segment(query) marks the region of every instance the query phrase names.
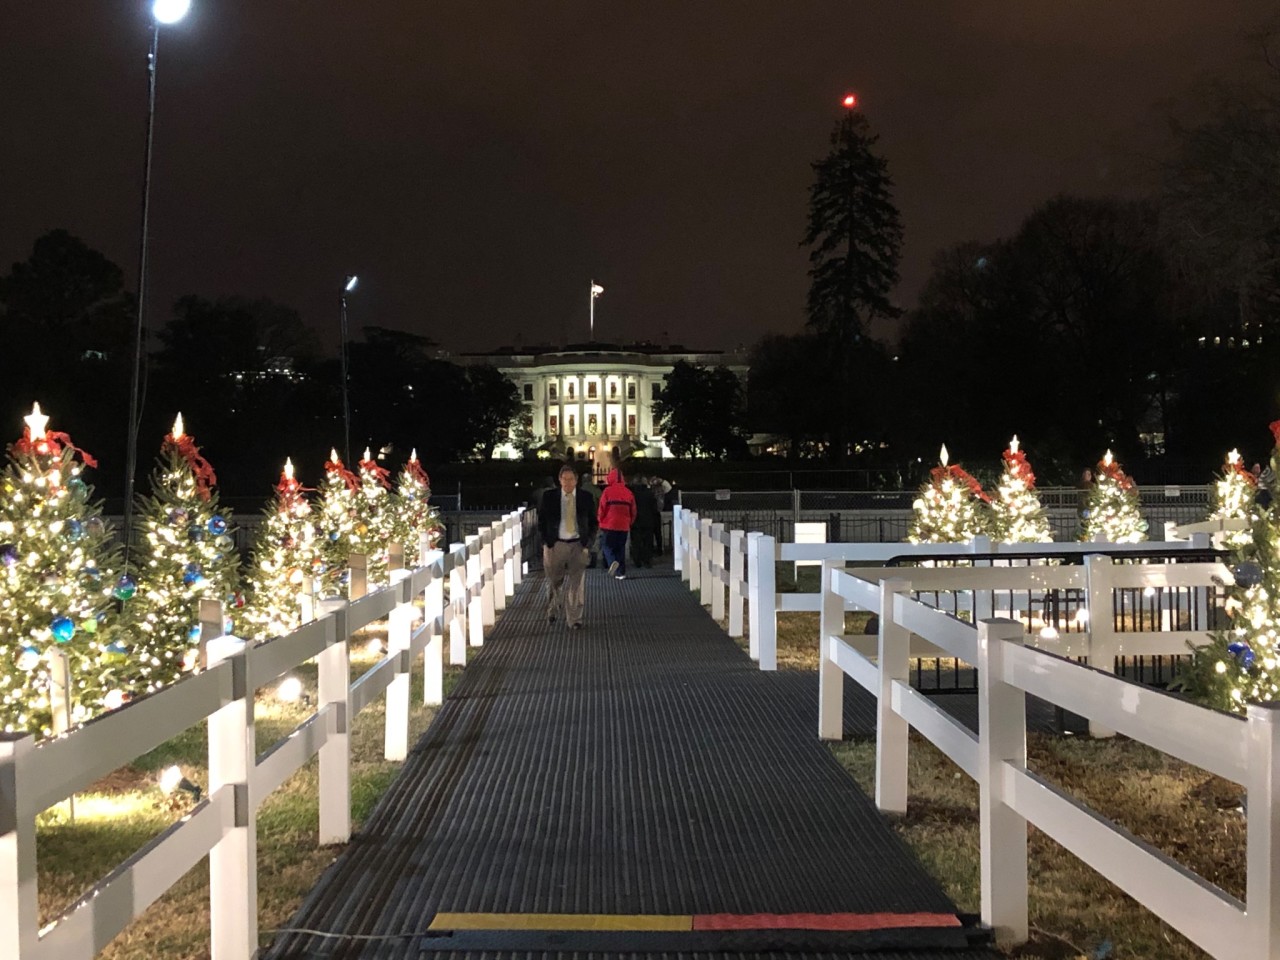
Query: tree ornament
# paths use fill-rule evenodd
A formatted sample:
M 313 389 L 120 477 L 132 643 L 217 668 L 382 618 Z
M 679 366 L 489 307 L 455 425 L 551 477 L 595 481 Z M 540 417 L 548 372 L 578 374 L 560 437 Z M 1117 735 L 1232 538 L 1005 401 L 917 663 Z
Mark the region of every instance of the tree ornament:
M 11 543 L 0 544 L 0 564 L 7 568 L 15 567 L 20 559 L 17 547 Z
M 1237 585 L 1246 588 L 1255 587 L 1262 583 L 1264 578 L 1264 572 L 1260 564 L 1252 560 L 1245 560 L 1236 564 L 1232 569 L 1232 573 Z
M 19 669 L 25 672 L 30 672 L 36 669 L 42 660 L 40 652 L 37 648 L 28 645 L 23 647 L 17 661 L 17 665 Z
M 131 576 L 127 575 L 123 575 L 117 580 L 113 590 L 113 595 L 116 599 L 124 601 L 132 599 L 136 593 L 137 587 L 136 580 Z
M 226 520 L 221 516 L 215 515 L 209 519 L 207 526 L 210 533 L 216 536 L 221 536 L 226 534 L 228 527 Z
M 76 631 L 75 623 L 68 617 L 64 616 L 60 616 L 53 619 L 50 624 L 50 630 L 55 640 L 61 643 L 67 643 L 72 639 Z

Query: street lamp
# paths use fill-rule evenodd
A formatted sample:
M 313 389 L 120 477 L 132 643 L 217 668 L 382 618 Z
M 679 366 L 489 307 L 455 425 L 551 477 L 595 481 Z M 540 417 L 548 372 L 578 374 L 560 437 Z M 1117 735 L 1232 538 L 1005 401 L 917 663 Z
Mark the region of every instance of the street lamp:
M 347 299 L 346 294 L 354 290 L 358 282 L 357 275 L 351 275 L 346 278 L 340 298 L 340 348 L 344 437 L 344 463 L 350 463 L 350 420 L 348 374 L 348 354 Z
M 147 63 L 148 94 L 147 103 L 147 121 L 144 156 L 135 340 L 130 392 L 126 458 L 123 529 L 125 541 L 124 555 L 127 564 L 132 542 L 133 493 L 135 481 L 138 437 L 141 416 L 140 381 L 144 337 L 148 247 L 149 198 L 153 145 L 156 90 L 156 74 L 160 26 L 176 24 L 186 16 L 190 8 L 190 0 L 154 0 L 152 7 L 151 37 Z

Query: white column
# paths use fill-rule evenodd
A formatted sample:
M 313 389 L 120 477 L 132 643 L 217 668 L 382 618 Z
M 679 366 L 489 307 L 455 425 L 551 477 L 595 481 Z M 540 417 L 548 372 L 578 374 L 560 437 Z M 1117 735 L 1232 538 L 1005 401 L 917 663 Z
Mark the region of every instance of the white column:
M 760 540 L 763 535 L 759 532 L 749 532 L 747 536 L 747 590 L 748 594 L 747 609 L 748 620 L 747 629 L 749 644 L 749 655 L 752 660 L 759 661 L 760 655 L 760 627 L 762 604 L 760 596 Z
M 671 543 L 674 570 L 681 574 L 681 580 L 688 580 L 688 575 L 686 565 L 684 561 L 684 527 L 683 508 L 678 504 L 673 505 Z
M 35 811 L 28 809 L 26 798 L 31 775 L 30 765 L 34 752 L 34 739 L 31 734 L 0 733 L 0 870 L 0 956 L 17 960 L 34 960 L 39 943 L 39 928 Z
M 700 602 L 706 606 L 711 606 L 712 602 L 713 580 L 712 563 L 713 559 L 712 522 L 709 518 L 700 518 L 698 531 L 700 554 L 698 566 L 699 570 Z
M 232 701 L 208 717 L 208 794 L 212 796 L 225 789 L 232 793 L 232 825 L 209 853 L 210 900 L 210 949 L 212 960 L 250 960 L 258 951 L 258 915 L 256 809 L 258 800 L 249 795 L 255 762 L 254 691 L 247 689 L 247 658 L 244 641 L 231 637 L 211 639 L 205 650 L 210 667 L 230 659 L 232 674 Z
M 1003 655 L 1007 643 L 1024 643 L 1023 625 L 1012 620 L 990 619 L 978 623 L 979 736 L 978 779 L 980 790 L 980 873 L 982 922 L 994 929 L 998 943 L 1003 946 L 1024 943 L 1028 936 L 1027 822 L 1006 802 L 1003 769 L 1006 764 L 1019 768 L 1026 767 L 1025 692 L 1004 682 Z
M 1280 726 L 1277 715 L 1280 704 L 1274 703 L 1248 705 L 1248 781 L 1246 785 L 1248 799 L 1246 863 L 1246 916 L 1252 948 L 1243 955 L 1260 960 L 1269 960 L 1280 955 L 1280 824 L 1277 820 L 1277 801 L 1280 797 Z
M 1118 650 L 1118 638 L 1114 629 L 1113 596 L 1111 569 L 1113 563 L 1109 557 L 1101 555 L 1089 555 L 1084 558 L 1086 577 L 1086 589 L 1089 636 L 1089 666 L 1113 674 Z M 1090 735 L 1096 738 L 1107 738 L 1115 736 L 1115 732 L 1090 720 L 1089 727 Z
M 466 537 L 467 551 L 466 569 L 468 641 L 470 646 L 478 647 L 483 645 L 484 612 L 482 593 L 482 547 L 478 534 Z
M 410 695 L 410 661 L 409 652 L 415 609 L 407 596 L 388 615 L 388 627 L 387 656 L 395 661 L 394 675 L 387 689 L 384 717 L 384 758 L 390 761 L 402 761 L 407 757 Z M 407 590 L 407 584 L 395 583 L 391 589 Z
M 498 598 L 501 589 L 499 567 L 496 557 L 497 524 L 491 524 L 481 534 L 481 552 L 482 584 L 481 593 L 483 626 L 490 627 L 496 623 L 496 611 L 499 607 Z
M 444 623 L 444 579 L 439 565 L 442 555 L 439 551 L 431 551 L 426 558 L 426 564 L 433 567 L 431 578 L 424 591 L 424 616 L 428 637 L 423 656 L 424 670 L 423 691 L 425 705 L 437 705 L 443 702 L 443 645 Z
M 350 688 L 348 608 L 343 607 L 333 612 L 338 638 L 317 656 L 319 686 L 318 693 L 319 708 L 328 712 L 328 736 L 319 753 L 319 841 L 321 845 L 347 842 L 350 836 L 350 785 L 349 700 Z
M 745 561 L 744 550 L 746 536 L 742 530 L 731 530 L 729 544 L 729 584 L 728 633 L 730 637 L 739 637 L 743 636 L 744 572 Z
M 758 543 L 758 576 L 759 584 L 757 592 L 760 608 L 758 616 L 759 638 L 758 648 L 760 669 L 771 671 L 777 669 L 776 632 L 777 600 L 776 585 L 776 541 L 772 536 L 760 535 Z
M 450 551 L 446 560 L 449 567 L 450 605 L 448 618 L 449 624 L 450 654 L 449 661 L 451 665 L 466 665 L 466 636 L 467 632 L 466 615 L 468 605 L 467 600 L 466 573 L 466 546 L 461 543 L 450 544 Z
M 844 636 L 844 600 L 833 590 L 833 572 L 844 564 L 834 559 L 823 559 L 821 569 L 821 601 L 820 624 L 819 704 L 818 735 L 820 739 L 839 741 L 843 736 L 843 671 L 835 661 L 831 638 Z
M 724 524 L 716 522 L 712 524 L 710 529 L 711 553 L 709 566 L 712 585 L 711 605 L 713 618 L 719 621 L 725 618 L 726 585 L 720 573 L 728 568 L 725 560 L 726 548 L 722 540 L 724 536 Z
M 892 709 L 893 681 L 909 681 L 909 657 L 910 631 L 894 621 L 894 605 L 896 596 L 910 592 L 910 583 L 901 577 L 881 581 L 880 590 L 878 645 L 878 671 L 880 683 L 877 697 L 876 756 L 875 798 L 878 808 L 887 813 L 905 814 L 907 810 L 909 724 Z

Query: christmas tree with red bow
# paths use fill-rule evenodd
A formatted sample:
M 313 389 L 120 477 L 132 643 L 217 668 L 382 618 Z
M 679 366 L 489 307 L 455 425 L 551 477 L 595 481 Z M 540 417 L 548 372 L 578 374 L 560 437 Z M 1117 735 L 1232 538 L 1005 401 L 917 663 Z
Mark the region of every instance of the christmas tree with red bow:
M 407 566 L 416 566 L 425 536 L 427 549 L 437 549 L 443 533 L 443 526 L 439 519 L 438 511 L 430 505 L 431 488 L 429 478 L 418 459 L 415 448 L 398 475 L 394 504 L 394 523 L 395 535 L 404 545 Z
M 324 463 L 324 476 L 319 487 L 319 493 L 314 512 L 316 517 L 316 531 L 323 565 L 321 571 L 321 596 L 345 596 L 349 579 L 349 559 L 352 552 L 365 552 L 364 538 L 356 533 L 358 519 L 360 480 L 345 467 L 335 450 L 331 450 L 330 459 Z
M 1053 539 L 1047 515 L 1035 491 L 1035 476 L 1015 434 L 1002 456 L 1003 470 L 997 486 L 997 494 L 991 501 L 993 539 L 1006 543 L 1029 542 L 1048 542 Z
M 373 459 L 370 449 L 366 448 L 358 466 L 360 485 L 357 498 L 357 517 L 354 532 L 355 551 L 364 553 L 368 559 L 368 574 L 370 587 L 387 583 L 391 542 L 399 539 L 388 471 Z M 409 567 L 416 558 L 416 553 L 405 558 Z
M 153 692 L 197 668 L 201 628 L 197 612 L 201 598 L 223 601 L 229 618 L 241 601 L 238 591 L 238 557 L 230 513 L 220 508 L 214 470 L 186 431 L 179 413 L 169 434 L 164 437 L 155 471 L 151 474 L 151 495 L 138 498 L 136 512 L 140 522 L 140 534 L 135 555 L 139 594 L 125 608 L 131 638 L 128 665 L 134 692 Z
M 979 482 L 959 466 L 950 464 L 947 448 L 943 445 L 940 452 L 940 464 L 931 470 L 929 481 L 922 485 L 913 506 L 914 516 L 906 539 L 913 543 L 947 543 L 971 541 L 975 536 L 989 532 L 991 521 L 990 498 L 983 490 Z
M 316 577 L 323 567 L 311 506 L 306 496 L 306 488 L 295 478 L 292 460 L 286 460 L 282 474 L 264 514 L 264 518 L 251 554 L 252 560 L 246 579 L 247 603 L 242 616 L 241 635 L 259 641 L 284 634 L 298 627 L 302 621 L 301 594 L 307 581 Z
M 1141 515 L 1139 492 L 1136 485 L 1108 450 L 1095 467 L 1093 484 L 1089 491 L 1083 515 L 1084 524 L 1080 539 L 1087 541 L 1098 539 L 1113 543 L 1134 543 L 1146 540 L 1148 525 Z
M 1233 449 L 1228 453 L 1220 476 L 1216 479 L 1211 496 L 1211 510 L 1207 519 L 1243 521 L 1244 529 L 1226 531 L 1221 540 L 1227 547 L 1238 548 L 1251 542 L 1252 536 L 1249 528 L 1257 518 L 1258 508 L 1256 501 L 1258 490 L 1258 479 L 1244 465 L 1238 450 Z
M 35 403 L 21 438 L 8 447 L 8 462 L 0 478 L 0 730 L 48 735 L 54 731 L 51 685 L 65 670 L 68 681 L 66 720 L 76 723 L 124 701 L 115 676 L 124 657 L 117 641 L 112 590 L 131 594 L 132 581 L 116 582 L 121 560 L 112 535 L 85 479 L 85 469 L 96 466 L 96 460 L 73 444 L 68 435 L 45 430 L 48 419 Z

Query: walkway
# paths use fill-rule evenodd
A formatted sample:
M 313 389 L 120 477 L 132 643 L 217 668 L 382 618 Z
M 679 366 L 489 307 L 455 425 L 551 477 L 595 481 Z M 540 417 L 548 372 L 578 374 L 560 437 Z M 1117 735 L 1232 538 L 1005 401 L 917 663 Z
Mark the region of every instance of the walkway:
M 589 570 L 586 630 L 573 633 L 543 617 L 540 575 L 528 578 L 362 830 L 320 880 L 289 927 L 346 935 L 280 934 L 265 958 L 336 958 L 633 956 L 850 957 L 875 948 L 890 960 L 986 957 L 957 923 L 955 910 L 816 736 L 816 685 L 806 678 L 759 672 L 671 571 L 657 568 L 620 583 Z

